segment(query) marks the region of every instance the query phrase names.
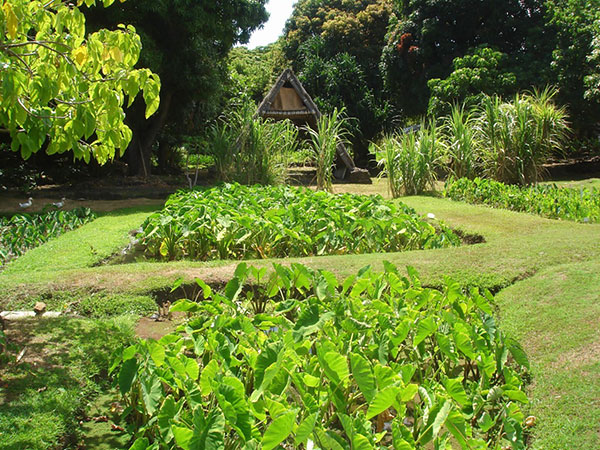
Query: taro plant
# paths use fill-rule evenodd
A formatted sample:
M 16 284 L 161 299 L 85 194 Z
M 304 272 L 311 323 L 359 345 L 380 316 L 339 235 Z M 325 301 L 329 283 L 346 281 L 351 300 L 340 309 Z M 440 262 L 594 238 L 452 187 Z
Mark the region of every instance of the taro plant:
M 432 189 L 437 178 L 436 172 L 439 166 L 441 154 L 441 145 L 438 134 L 437 128 L 434 122 L 422 122 L 418 131 L 384 137 L 379 145 L 372 144 L 370 151 L 375 157 L 379 166 L 382 170 L 381 175 L 387 177 L 388 187 L 391 195 L 394 199 L 403 195 L 417 195 L 429 188 Z
M 525 187 L 505 184 L 491 180 L 477 178 L 473 180 L 463 179 L 456 180 L 452 179 L 447 181 L 444 191 L 444 196 L 452 199 L 477 204 L 484 204 L 494 207 L 537 214 L 548 218 L 572 220 L 582 222 L 600 222 L 600 191 L 594 188 L 590 189 L 586 188 L 577 189 L 571 188 L 560 188 L 555 185 L 540 185 Z
M 131 437 L 131 449 L 263 448 L 336 449 L 426 449 L 430 448 L 495 449 L 524 449 L 524 416 L 520 407 L 527 403 L 522 374 L 528 367 L 527 358 L 518 343 L 502 334 L 494 320 L 491 294 L 482 295 L 475 289 L 465 293 L 456 282 L 447 279 L 442 290 L 424 288 L 411 268 L 407 278 L 388 262 L 382 274 L 367 267 L 340 283 L 333 274 L 296 264 L 287 267 L 275 264 L 270 273 L 241 264 L 221 293 L 200 282 L 204 300 L 197 303 L 184 299 L 174 303 L 170 310 L 187 312 L 192 317 L 175 332 L 156 341 L 147 339 L 118 351 L 111 369 L 125 405 L 121 423 Z M 263 306 L 257 310 L 251 306 L 260 298 Z
M 365 196 L 346 194 L 337 195 L 300 188 L 281 186 L 246 186 L 229 184 L 219 187 L 194 191 L 180 191 L 169 198 L 163 210 L 148 217 L 142 227 L 141 240 L 147 255 L 164 259 L 189 258 L 199 260 L 222 259 L 240 259 L 379 252 L 385 252 L 453 246 L 460 244 L 457 236 L 442 223 L 418 216 L 415 211 L 405 205 L 385 200 L 379 196 Z
M 305 128 L 309 134 L 316 168 L 316 173 L 317 189 L 332 192 L 332 177 L 334 164 L 338 146 L 347 144 L 349 136 L 347 129 L 347 120 L 344 115 L 344 109 L 339 111 L 335 107 L 331 114 L 327 115 L 323 115 L 318 119 L 316 129 L 308 127 Z
M 89 208 L 76 208 L 70 211 L 51 211 L 39 214 L 18 214 L 8 218 L 0 218 L 0 266 L 24 253 L 28 250 L 38 246 L 63 233 L 77 228 L 95 219 L 96 215 Z

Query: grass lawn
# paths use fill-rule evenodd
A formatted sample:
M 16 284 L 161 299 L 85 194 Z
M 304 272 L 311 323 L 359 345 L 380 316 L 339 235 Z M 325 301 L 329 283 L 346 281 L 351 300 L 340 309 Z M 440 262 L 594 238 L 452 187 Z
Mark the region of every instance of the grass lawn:
M 134 337 L 135 318 L 131 316 L 123 316 L 114 320 L 69 319 L 65 318 L 29 320 L 10 323 L 6 333 L 10 341 L 9 351 L 2 356 L 11 358 L 9 363 L 0 367 L 0 448 L 7 450 L 42 450 L 50 448 L 76 447 L 81 438 L 80 428 L 78 423 L 79 417 L 87 408 L 91 398 L 108 389 L 107 370 L 111 362 L 110 357 L 114 349 L 130 342 Z M 25 350 L 20 361 L 19 355 Z
M 329 269 L 342 278 L 369 264 L 381 269 L 383 259 L 400 266 L 412 265 L 419 271 L 423 282 L 431 286 L 439 286 L 447 274 L 465 286 L 478 286 L 499 292 L 497 299 L 502 327 L 510 334 L 518 338 L 527 351 L 532 362 L 531 413 L 538 417 L 531 444 L 531 449 L 598 449 L 600 398 L 600 338 L 596 321 L 600 311 L 600 224 L 583 224 L 545 219 L 537 216 L 471 205 L 433 197 L 409 197 L 401 200 L 423 214 L 432 213 L 452 227 L 484 236 L 485 243 L 446 249 L 397 253 L 285 259 L 286 263 L 296 261 L 318 268 Z M 114 212 L 44 245 L 9 264 L 0 275 L 0 304 L 3 308 L 31 306 L 36 300 L 54 298 L 57 304 L 75 294 L 85 299 L 96 294 L 97 303 L 91 302 L 100 317 L 109 309 L 100 307 L 102 300 L 119 303 L 114 298 L 147 298 L 153 291 L 168 288 L 180 275 L 191 282 L 197 277 L 216 284 L 225 281 L 232 275 L 236 263 L 231 261 L 197 262 L 180 261 L 169 263 L 147 261 L 122 265 L 94 265 L 127 245 L 129 230 L 137 228 L 152 209 L 139 208 Z M 337 191 L 385 193 L 385 183 L 378 181 L 372 186 L 335 185 Z M 269 267 L 274 260 L 249 261 Z

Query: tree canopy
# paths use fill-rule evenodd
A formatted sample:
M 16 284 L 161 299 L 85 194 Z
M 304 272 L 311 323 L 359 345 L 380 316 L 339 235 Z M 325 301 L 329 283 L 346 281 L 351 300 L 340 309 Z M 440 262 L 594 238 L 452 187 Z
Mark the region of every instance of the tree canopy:
M 142 91 L 145 104 L 144 117 L 150 116 L 158 109 L 160 84 L 159 77 L 147 69 L 134 69 L 141 53 L 141 43 L 134 27 L 121 25 L 116 31 L 100 30 L 86 36 L 86 22 L 82 10 L 70 3 L 61 1 L 5 0 L 1 9 L 0 75 L 2 82 L 0 90 L 0 128 L 10 136 L 12 150 L 19 151 L 25 159 L 42 149 L 51 154 L 72 151 L 75 158 L 89 162 L 92 158 L 102 163 L 125 151 L 132 137 L 131 129 L 124 123 L 124 107 L 132 102 Z M 95 5 L 95 0 L 85 0 L 87 6 Z M 104 0 L 104 5 L 108 6 L 114 1 Z
M 218 0 L 210 2 L 190 0 L 129 1 L 119 8 L 99 9 L 91 10 L 90 21 L 95 27 L 111 26 L 120 23 L 129 23 L 135 26 L 140 36 L 143 47 L 140 63 L 159 75 L 162 82 L 161 105 L 157 115 L 151 121 L 146 121 L 142 109 L 136 105 L 128 111 L 128 122 L 133 130 L 132 150 L 127 156 L 131 174 L 149 173 L 153 146 L 157 140 L 176 141 L 179 135 L 188 133 L 190 128 L 195 128 L 218 115 L 223 91 L 223 82 L 227 77 L 226 56 L 234 44 L 247 42 L 252 31 L 268 19 L 264 6 L 267 0 Z M 170 146 L 162 146 L 168 152 Z

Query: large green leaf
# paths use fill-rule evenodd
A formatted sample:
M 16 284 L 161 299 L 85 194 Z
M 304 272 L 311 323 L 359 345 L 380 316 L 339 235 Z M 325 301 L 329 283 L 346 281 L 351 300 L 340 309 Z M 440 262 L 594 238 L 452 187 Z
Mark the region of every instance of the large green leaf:
M 131 388 L 133 382 L 137 375 L 137 360 L 134 358 L 125 361 L 121 367 L 118 377 L 119 388 L 120 392 L 123 396 L 128 393 Z
M 459 405 L 464 406 L 468 404 L 469 400 L 463 386 L 463 377 L 458 377 L 460 378 L 448 379 L 444 384 L 447 392 Z
M 353 378 L 354 378 L 367 402 L 368 404 L 373 399 L 376 393 L 376 382 L 370 366 L 367 360 L 359 354 L 351 353 L 350 358 Z
M 437 329 L 436 317 L 430 316 L 419 321 L 417 327 L 417 331 L 412 344 L 416 347 L 424 340 L 428 337 L 432 335 Z
M 325 352 L 319 351 L 319 358 L 321 365 L 330 381 L 336 384 L 347 383 L 349 377 L 348 360 L 342 355 L 335 351 L 329 351 Z
M 396 401 L 396 396 L 401 392 L 401 388 L 397 386 L 390 386 L 378 392 L 370 403 L 366 415 L 367 419 L 370 419 L 390 408 Z
M 292 410 L 274 419 L 265 432 L 263 436 L 262 443 L 264 450 L 271 450 L 275 448 L 289 436 L 293 430 L 298 412 L 298 410 Z

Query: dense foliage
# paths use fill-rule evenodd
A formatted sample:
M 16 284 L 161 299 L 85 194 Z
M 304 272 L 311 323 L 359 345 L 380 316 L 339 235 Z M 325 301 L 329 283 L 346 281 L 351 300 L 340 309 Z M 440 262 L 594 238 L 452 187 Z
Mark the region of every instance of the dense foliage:
M 289 121 L 279 121 L 265 120 L 257 116 L 254 107 L 250 104 L 239 105 L 238 111 L 231 111 L 229 115 L 212 126 L 208 138 L 208 153 L 214 160 L 217 180 L 225 182 L 237 182 L 248 185 L 257 184 L 270 185 L 286 183 L 288 175 L 287 169 L 297 146 L 298 129 Z
M 386 252 L 451 246 L 459 243 L 455 235 L 441 223 L 433 224 L 417 215 L 414 210 L 402 204 L 386 201 L 377 195 L 369 197 L 347 194 L 336 195 L 287 186 L 265 187 L 228 184 L 223 186 L 200 191 L 181 191 L 171 196 L 163 210 L 150 216 L 144 224 L 141 240 L 148 255 L 170 259 L 188 258 L 201 260 L 216 259 L 239 259 L 378 252 Z
M 379 144 L 373 144 L 370 149 L 382 171 L 380 175 L 386 177 L 390 194 L 394 199 L 403 195 L 415 195 L 423 193 L 427 189 L 433 189 L 437 176 L 437 171 L 443 159 L 443 152 L 439 134 L 434 122 L 430 123 L 422 122 L 418 130 L 383 137 Z
M 95 7 L 90 13 L 90 21 L 94 27 L 113 26 L 119 23 L 133 24 L 139 33 L 144 50 L 141 55 L 141 64 L 160 75 L 162 84 L 160 109 L 154 119 L 147 122 L 137 104 L 128 110 L 128 119 L 133 131 L 131 150 L 126 155 L 131 174 L 148 174 L 152 172 L 151 158 L 155 150 L 159 165 L 164 167 L 170 159 L 169 155 L 179 146 L 183 135 L 198 134 L 197 128 L 215 119 L 220 113 L 223 82 L 227 77 L 226 56 L 235 44 L 247 42 L 251 32 L 268 18 L 264 5 L 267 0 L 221 0 L 209 2 L 201 2 L 194 0 L 159 0 L 155 1 L 129 1 L 117 8 L 103 10 Z M 157 140 L 159 146 L 154 150 Z
M 322 111 L 326 113 L 332 112 L 334 108 L 345 109 L 350 117 L 357 118 L 352 131 L 356 157 L 364 157 L 367 152 L 367 140 L 372 138 L 381 130 L 382 122 L 387 122 L 389 111 L 383 98 L 382 83 L 378 66 L 391 10 L 391 0 L 363 0 L 350 2 L 341 0 L 300 0 L 295 6 L 294 11 L 286 26 L 284 40 L 285 54 L 306 88 Z
M 0 217 L 0 266 L 12 259 L 21 255 L 30 249 L 40 245 L 61 234 L 79 227 L 95 219 L 96 215 L 89 208 L 77 208 L 70 211 L 54 211 L 38 214 L 18 214 L 8 218 Z
M 72 151 L 75 158 L 89 162 L 91 158 L 103 163 L 126 150 L 132 136 L 131 129 L 124 123 L 126 99 L 130 105 L 142 90 L 145 104 L 143 114 L 146 119 L 158 109 L 160 82 L 157 76 L 147 69 L 133 69 L 141 53 L 141 42 L 133 27 L 121 25 L 117 31 L 102 30 L 86 35 L 86 20 L 79 8 L 67 1 L 6 0 L 0 9 L 0 61 L 2 82 L 0 101 L 0 130 L 10 135 L 10 145 L 13 151 L 19 151 L 24 159 L 43 148 L 49 155 Z M 87 6 L 95 4 L 95 0 L 85 0 Z M 104 6 L 112 4 L 114 0 L 104 0 Z
M 170 310 L 192 313 L 191 319 L 176 332 L 157 341 L 143 341 L 121 350 L 113 366 L 126 406 L 127 427 L 135 442 L 131 449 L 181 448 L 185 450 L 204 448 L 250 449 L 300 448 L 333 449 L 524 448 L 522 404 L 526 402 L 520 365 L 529 366 L 519 344 L 503 336 L 492 316 L 491 296 L 481 296 L 476 289 L 466 294 L 450 279 L 442 290 L 424 289 L 411 268 L 410 279 L 401 276 L 395 267 L 387 263 L 385 273 L 376 273 L 367 267 L 341 284 L 327 271 L 314 271 L 297 263 L 288 268 L 277 264 L 269 277 L 266 270 L 239 265 L 233 278 L 219 294 L 199 280 L 205 299 L 199 303 L 181 299 Z
M 444 196 L 456 200 L 479 204 L 485 204 L 493 207 L 510 209 L 516 211 L 534 213 L 548 218 L 572 220 L 582 222 L 600 222 L 600 190 L 593 188 L 560 188 L 555 185 L 539 185 L 528 187 L 522 187 L 507 185 L 496 181 L 477 178 L 473 180 L 463 179 L 447 181 L 444 191 Z

